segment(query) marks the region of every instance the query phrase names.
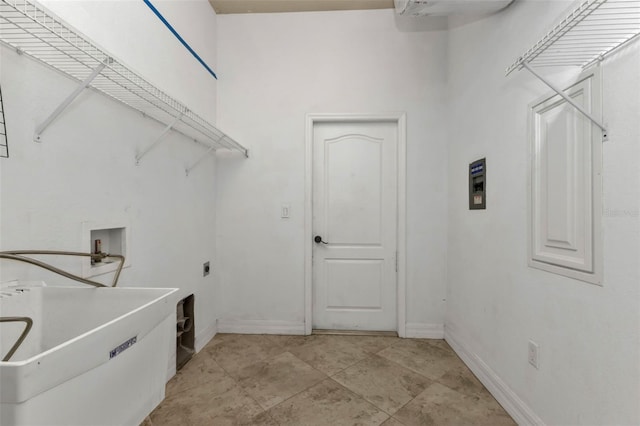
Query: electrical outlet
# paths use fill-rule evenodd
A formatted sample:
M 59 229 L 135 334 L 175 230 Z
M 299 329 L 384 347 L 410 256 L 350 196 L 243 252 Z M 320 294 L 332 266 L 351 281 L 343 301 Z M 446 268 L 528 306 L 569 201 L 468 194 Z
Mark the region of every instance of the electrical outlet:
M 203 277 L 209 275 L 210 271 L 210 262 L 208 261 L 203 264 Z
M 537 369 L 539 368 L 539 348 L 538 344 L 530 340 L 528 343 L 528 361 L 531 365 Z

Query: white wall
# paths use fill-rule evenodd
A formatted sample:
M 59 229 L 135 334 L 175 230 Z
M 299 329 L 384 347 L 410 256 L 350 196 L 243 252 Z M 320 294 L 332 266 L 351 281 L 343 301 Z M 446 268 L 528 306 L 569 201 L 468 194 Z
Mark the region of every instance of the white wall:
M 141 0 L 42 0 L 41 4 L 91 39 L 98 45 L 174 98 L 186 104 L 194 112 L 215 123 L 217 85 L 215 80 Z M 213 70 L 217 72 L 216 13 L 206 0 L 152 0 L 151 2 L 191 47 Z
M 212 275 L 202 278 L 202 262 L 215 259 L 215 158 L 207 159 L 186 178 L 183 168 L 204 153 L 205 149 L 174 133 L 144 158 L 139 166 L 135 165 L 135 153 L 152 143 L 165 127 L 94 91 L 86 91 L 43 133 L 43 143 L 32 142 L 34 128 L 76 87 L 76 83 L 30 59 L 4 47 L 0 53 L 2 86 L 9 138 L 10 158 L 0 160 L 0 249 L 48 249 L 86 251 L 90 247 L 88 241 L 82 241 L 82 222 L 128 223 L 131 236 L 130 258 L 133 265 L 122 273 L 119 286 L 180 287 L 182 296 L 194 293 L 196 298 L 196 334 L 204 339 L 213 329 L 217 315 L 214 309 L 215 281 Z M 190 55 L 141 1 L 51 2 L 47 6 L 133 68 L 212 121 L 215 117 L 217 83 Z M 157 3 L 157 7 L 215 70 L 216 63 L 216 15 L 206 0 Z M 44 278 L 49 281 L 64 282 L 61 278 L 29 266 L 2 261 L 0 280 Z M 72 272 L 81 273 L 79 261 L 53 261 L 57 264 L 68 266 Z
M 636 42 L 603 62 L 604 121 L 608 124 L 610 140 L 604 144 L 604 283 L 601 287 L 527 267 L 527 105 L 550 90 L 524 70 L 505 78 L 504 69 L 535 42 L 568 7 L 570 3 L 519 0 L 501 14 L 469 23 L 457 18 L 450 22 L 449 64 L 451 111 L 449 125 L 449 245 L 446 337 L 454 341 L 510 391 L 522 414 L 530 409 L 528 421 L 537 419 L 552 425 L 597 424 L 640 424 L 640 295 L 640 143 L 640 128 L 637 119 L 640 115 L 640 45 Z M 487 156 L 487 211 L 469 211 L 467 207 L 467 168 L 470 161 Z M 540 345 L 540 369 L 536 370 L 527 363 L 527 343 L 530 338 Z M 545 74 L 562 85 L 576 70 L 564 73 L 546 69 Z
M 402 111 L 407 113 L 408 132 L 407 302 L 407 322 L 420 325 L 442 325 L 444 316 L 446 223 L 446 145 L 445 141 L 446 85 L 446 34 L 439 20 L 429 26 L 432 31 L 416 31 L 404 22 L 397 23 L 392 10 L 365 11 L 231 15 L 218 16 L 220 78 L 218 123 L 250 148 L 249 160 L 219 162 L 217 222 L 221 295 L 221 318 L 232 323 L 245 323 L 249 320 L 279 321 L 296 326 L 304 322 L 304 211 L 305 113 L 372 113 Z M 280 204 L 291 204 L 291 219 L 280 219 Z

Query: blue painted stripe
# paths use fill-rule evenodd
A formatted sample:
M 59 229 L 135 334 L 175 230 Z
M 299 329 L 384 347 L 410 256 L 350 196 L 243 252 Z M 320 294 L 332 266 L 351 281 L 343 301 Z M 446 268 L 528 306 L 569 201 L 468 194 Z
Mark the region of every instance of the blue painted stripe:
M 171 25 L 163 16 L 153 5 L 149 0 L 143 0 L 144 2 L 175 36 L 190 53 L 198 60 L 213 77 L 217 79 L 217 77 L 215 73 L 202 59 L 189 45 L 178 33 Z

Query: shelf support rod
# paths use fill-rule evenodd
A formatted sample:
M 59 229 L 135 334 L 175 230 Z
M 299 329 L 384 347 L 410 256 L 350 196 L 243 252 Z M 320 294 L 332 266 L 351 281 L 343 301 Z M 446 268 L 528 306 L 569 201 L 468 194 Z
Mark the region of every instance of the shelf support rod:
M 85 80 L 61 103 L 50 115 L 47 119 L 35 128 L 34 142 L 41 142 L 41 135 L 72 102 L 81 94 L 83 90 L 87 88 L 94 79 L 100 74 L 107 64 L 112 62 L 113 58 L 106 58 L 103 62 L 99 64 Z
M 165 128 L 152 144 L 148 146 L 145 150 L 136 156 L 136 165 L 138 165 L 141 159 L 161 142 L 162 140 L 175 125 L 181 120 L 185 113 L 181 112 L 170 124 L 168 124 Z
M 185 169 L 186 175 L 187 176 L 189 176 L 190 172 L 198 166 L 210 153 L 210 152 L 214 150 L 215 146 L 211 145 L 207 151 L 197 160 L 190 166 L 189 166 Z
M 607 130 L 605 126 L 601 122 L 595 118 L 588 112 L 574 101 L 567 95 L 565 93 L 535 71 L 526 61 L 522 61 L 521 65 L 525 68 L 559 95 L 566 101 L 570 104 L 595 124 L 603 131 L 603 136 L 606 141 L 607 138 Z

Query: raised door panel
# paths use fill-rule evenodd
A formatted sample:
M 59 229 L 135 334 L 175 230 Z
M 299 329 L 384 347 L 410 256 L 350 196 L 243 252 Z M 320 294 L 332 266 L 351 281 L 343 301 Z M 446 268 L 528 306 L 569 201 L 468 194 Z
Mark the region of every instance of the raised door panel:
M 335 244 L 362 245 L 382 245 L 382 216 L 383 198 L 381 181 L 382 171 L 382 153 L 383 139 L 356 134 L 352 134 L 325 141 L 325 174 L 326 184 L 324 217 L 326 222 L 326 231 L 328 240 Z
M 531 177 L 530 252 L 529 265 L 592 282 L 600 281 L 596 258 L 599 249 L 598 244 L 600 205 L 595 201 L 600 199 L 600 154 L 601 134 L 598 128 L 585 116 L 559 96 L 550 96 L 531 106 Z M 573 100 L 588 111 L 599 111 L 599 97 L 593 73 L 565 91 Z
M 326 259 L 324 266 L 327 272 L 326 305 L 326 310 L 382 310 L 382 304 L 384 265 L 384 259 Z

